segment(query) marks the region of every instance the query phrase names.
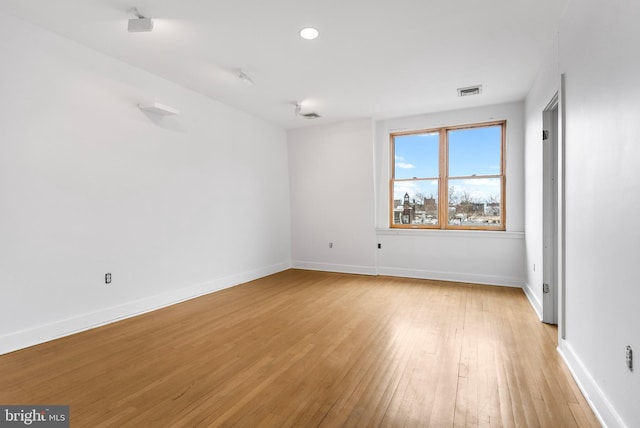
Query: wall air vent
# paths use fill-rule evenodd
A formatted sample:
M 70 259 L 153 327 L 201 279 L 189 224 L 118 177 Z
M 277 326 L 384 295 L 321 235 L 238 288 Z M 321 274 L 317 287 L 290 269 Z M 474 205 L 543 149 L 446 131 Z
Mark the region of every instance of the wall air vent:
M 314 119 L 322 117 L 318 114 L 313 112 L 309 113 L 303 114 L 300 115 L 308 119 Z
M 477 95 L 482 93 L 482 85 L 478 85 L 469 87 L 462 88 L 458 88 L 457 90 L 460 97 L 467 96 Z

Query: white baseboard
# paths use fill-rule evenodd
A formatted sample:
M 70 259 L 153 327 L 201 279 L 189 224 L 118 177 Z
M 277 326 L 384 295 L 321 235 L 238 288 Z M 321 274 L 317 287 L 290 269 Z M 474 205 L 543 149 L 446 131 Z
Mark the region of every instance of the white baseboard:
M 382 266 L 378 268 L 378 274 L 383 275 L 424 279 L 438 280 L 469 283 L 491 285 L 514 287 L 523 287 L 523 282 L 522 278 L 516 277 L 493 275 L 474 274 L 455 272 L 433 271 L 414 269 L 410 269 L 387 267 Z
M 542 321 L 543 318 L 542 313 L 542 304 L 531 288 L 527 282 L 523 288 L 524 292 L 530 303 L 535 312 L 540 320 Z
M 122 304 L 90 313 L 84 314 L 23 330 L 0 337 L 0 355 L 46 342 L 76 333 L 94 328 L 138 315 L 231 287 L 288 269 L 292 266 L 288 263 L 277 264 L 220 278 Z
M 570 371 L 579 388 L 582 392 L 595 415 L 604 428 L 612 428 L 616 427 L 623 428 L 627 427 L 608 399 L 573 349 L 570 344 L 561 339 L 557 349 Z
M 371 275 L 376 275 L 376 270 L 374 266 L 363 266 L 325 263 L 311 262 L 296 260 L 292 262 L 292 268 L 320 271 L 344 273 L 352 274 Z

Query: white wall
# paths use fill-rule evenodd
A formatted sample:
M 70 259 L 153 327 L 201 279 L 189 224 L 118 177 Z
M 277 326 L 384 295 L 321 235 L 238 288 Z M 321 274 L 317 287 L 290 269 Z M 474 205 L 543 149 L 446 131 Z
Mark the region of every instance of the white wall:
M 567 14 L 560 26 L 560 72 L 566 74 L 566 138 L 565 142 L 566 158 L 566 340 L 560 343 L 561 350 L 605 422 L 609 426 L 640 427 L 640 381 L 638 365 L 640 350 L 640 290 L 636 266 L 640 252 L 640 229 L 637 225 L 637 214 L 640 210 L 640 86 L 637 79 L 640 74 L 640 34 L 637 23 L 640 12 L 640 3 L 627 0 L 598 1 L 594 0 L 574 0 L 570 4 Z M 636 370 L 630 373 L 625 366 L 625 348 L 631 344 L 636 354 Z
M 371 120 L 365 119 L 329 125 L 289 130 L 288 135 L 292 237 L 292 263 L 293 267 L 351 273 L 375 274 L 375 246 L 373 180 L 373 125 Z M 328 248 L 331 241 L 333 248 Z
M 0 197 L 0 353 L 5 352 L 288 268 L 290 264 L 290 233 L 286 135 L 283 130 L 169 82 L 6 15 L 0 15 Z M 158 101 L 181 110 L 180 116 L 160 118 L 137 109 L 138 102 Z M 109 287 L 103 282 L 106 271 L 114 275 Z
M 485 107 L 429 114 L 378 121 L 376 125 L 375 149 L 376 165 L 376 187 L 377 237 L 382 246 L 378 253 L 378 270 L 380 274 L 502 285 L 519 286 L 524 285 L 524 143 L 523 102 L 518 102 Z M 424 129 L 490 121 L 507 119 L 506 154 L 507 178 L 506 201 L 506 232 L 484 231 L 397 230 L 389 228 L 389 191 L 390 161 L 389 134 L 395 131 Z
M 558 66 L 558 42 L 557 37 L 548 47 L 547 56 L 527 97 L 525 105 L 526 126 L 525 143 L 525 203 L 526 259 L 525 263 L 526 277 L 524 289 L 539 317 L 542 318 L 543 250 L 543 145 L 542 141 L 543 121 L 543 112 L 560 88 L 560 76 Z

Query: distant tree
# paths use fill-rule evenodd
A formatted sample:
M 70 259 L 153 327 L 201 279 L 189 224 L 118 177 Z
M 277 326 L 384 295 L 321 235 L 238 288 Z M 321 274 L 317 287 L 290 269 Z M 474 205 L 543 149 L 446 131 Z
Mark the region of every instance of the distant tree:
M 459 200 L 459 196 L 457 190 L 454 186 L 450 186 L 448 190 L 448 194 L 449 206 L 453 206 L 457 205 Z
M 490 195 L 487 200 L 488 208 L 485 213 L 488 215 L 495 216 L 499 216 L 500 214 L 500 200 L 499 196 L 495 195 Z
M 471 193 L 465 190 L 461 194 L 459 198 L 459 205 L 458 203 L 459 212 L 463 214 L 467 219 L 475 217 L 479 214 L 481 215 L 485 213 L 480 211 L 480 207 L 484 205 L 476 198 L 471 195 Z
M 453 185 L 448 188 L 448 216 L 449 220 L 454 219 L 459 200 L 457 189 Z

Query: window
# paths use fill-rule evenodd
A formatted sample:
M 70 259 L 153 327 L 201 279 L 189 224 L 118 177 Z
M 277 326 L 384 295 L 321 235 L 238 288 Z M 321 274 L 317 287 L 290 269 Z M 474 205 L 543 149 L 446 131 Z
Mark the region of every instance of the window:
M 505 167 L 504 154 L 506 121 L 495 122 L 418 131 L 391 133 L 391 145 L 392 173 L 390 184 L 390 216 L 392 228 L 505 230 Z

